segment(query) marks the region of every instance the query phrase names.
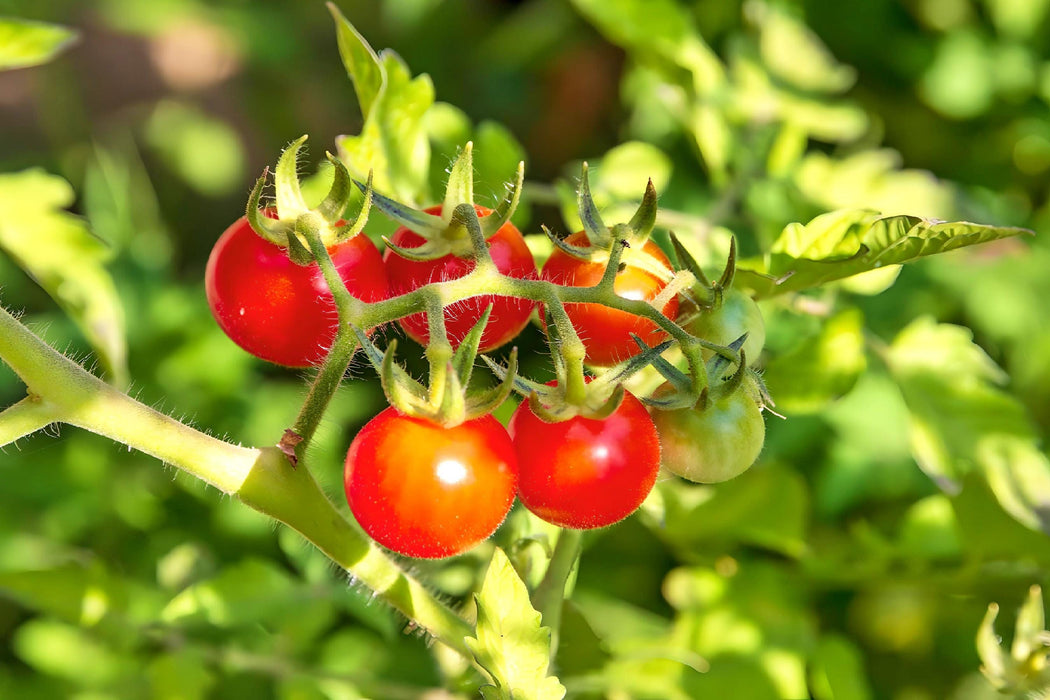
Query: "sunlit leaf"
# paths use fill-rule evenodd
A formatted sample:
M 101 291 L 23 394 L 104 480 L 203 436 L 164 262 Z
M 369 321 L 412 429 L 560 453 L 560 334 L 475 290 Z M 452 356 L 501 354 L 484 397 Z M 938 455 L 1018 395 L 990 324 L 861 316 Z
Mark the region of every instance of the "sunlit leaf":
M 780 411 L 787 413 L 806 413 L 819 411 L 829 403 L 850 391 L 867 366 L 864 348 L 863 329 L 863 317 L 859 309 L 850 308 L 828 319 L 817 334 L 787 354 L 776 356 L 766 364 L 763 378 Z
M 337 10 L 333 9 L 345 62 L 349 50 L 351 62 L 347 64 L 360 98 L 366 99 L 361 108 L 366 120 L 358 136 L 340 136 L 337 141 L 340 157 L 354 176 L 363 181 L 373 172 L 375 189 L 403 202 L 414 204 L 425 198 L 430 152 L 425 115 L 434 102 L 434 90 L 430 77 L 424 74 L 413 78 L 407 64 L 395 53 L 387 48 L 377 56 L 378 63 L 370 64 L 371 49 Z
M 369 44 L 344 16 L 335 4 L 330 2 L 328 7 L 336 23 L 337 39 L 340 55 L 344 66 L 353 83 L 363 117 L 367 118 L 382 87 L 383 78 L 379 58 Z
M 0 248 L 39 283 L 74 320 L 96 351 L 105 370 L 115 383 L 122 384 L 126 381 L 126 349 L 124 331 L 124 314 L 111 276 L 104 266 L 111 256 L 111 249 L 91 234 L 82 220 L 63 210 L 74 202 L 74 192 L 67 181 L 36 168 L 17 173 L 0 174 Z
M 694 85 L 702 92 L 710 91 L 725 81 L 725 70 L 720 60 L 701 38 L 687 9 L 672 0 L 648 0 L 641 2 L 634 0 L 573 0 L 574 7 L 613 43 L 633 51 L 654 53 L 692 72 Z
M 556 677 L 548 675 L 550 647 L 550 629 L 541 626 L 541 615 L 531 606 L 528 590 L 501 549 L 496 548 L 480 592 L 476 597 L 478 611 L 476 637 L 465 640 L 476 661 L 489 673 L 494 685 L 482 687 L 482 695 L 488 700 L 557 700 L 564 697 L 565 690 Z
M 879 211 L 905 211 L 917 216 L 946 219 L 955 213 L 954 189 L 927 171 L 901 168 L 901 156 L 891 149 L 863 150 L 843 158 L 836 158 L 820 152 L 809 153 L 802 159 L 794 180 L 808 199 L 827 209 L 867 209 Z
M 759 5 L 755 13 L 760 16 L 759 25 L 759 45 L 763 60 L 771 72 L 802 89 L 815 91 L 836 93 L 848 89 L 855 79 L 855 70 L 837 62 L 820 39 L 804 24 L 779 7 L 772 5 Z
M 1006 375 L 972 340 L 972 333 L 964 327 L 935 323 L 932 319 L 922 318 L 912 323 L 896 337 L 886 356 L 893 376 L 900 388 L 911 415 L 910 435 L 913 455 L 921 468 L 947 493 L 956 494 L 960 490 L 962 477 L 975 468 L 984 476 L 1003 508 L 1026 526 L 1050 533 L 1050 460 L 1038 449 L 1033 428 L 1022 404 L 995 385 L 1006 381 Z
M 70 29 L 57 25 L 0 16 L 0 70 L 33 66 L 48 62 L 77 39 L 77 33 Z
M 806 289 L 882 267 L 909 262 L 924 257 L 998 239 L 1030 233 L 1023 228 L 1001 227 L 964 222 L 940 222 L 907 215 L 882 216 L 875 212 L 862 210 L 839 210 L 820 215 L 807 224 L 790 223 L 774 243 L 766 260 L 749 259 L 739 262 L 736 278 L 737 284 L 752 290 L 758 298 Z

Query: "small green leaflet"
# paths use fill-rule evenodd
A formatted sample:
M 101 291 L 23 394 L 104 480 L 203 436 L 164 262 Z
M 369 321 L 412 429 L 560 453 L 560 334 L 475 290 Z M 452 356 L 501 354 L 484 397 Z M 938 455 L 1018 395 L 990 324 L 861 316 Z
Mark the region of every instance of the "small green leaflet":
M 107 374 L 119 386 L 127 380 L 124 313 L 111 276 L 104 266 L 111 256 L 111 250 L 90 232 L 82 220 L 63 210 L 74 202 L 74 191 L 66 180 L 39 169 L 31 169 L 16 173 L 0 174 L 0 248 L 45 289 L 77 324 L 96 351 Z
M 56 25 L 11 18 L 0 17 L 0 70 L 20 68 L 39 65 L 49 61 L 66 48 L 78 37 L 75 31 Z
M 480 592 L 475 596 L 478 612 L 475 638 L 467 638 L 465 642 L 480 666 L 485 668 L 495 684 L 480 689 L 485 700 L 559 700 L 564 697 L 566 690 L 555 677 L 548 675 L 551 630 L 541 626 L 541 616 L 531 605 L 527 589 L 501 549 L 496 547 Z
M 895 339 L 885 356 L 910 413 L 910 439 L 912 452 L 919 465 L 941 489 L 952 496 L 960 491 L 963 474 L 975 469 L 983 475 L 1002 507 L 1015 519 L 1030 528 L 1050 533 L 1050 461 L 1037 445 L 1037 437 L 1023 406 L 1017 399 L 995 386 L 1006 382 L 1007 376 L 972 340 L 971 330 L 922 318 L 909 325 Z
M 406 203 L 417 203 L 425 197 L 430 157 L 430 147 L 424 119 L 427 112 L 434 103 L 434 90 L 430 77 L 424 74 L 413 78 L 408 66 L 397 54 L 388 49 L 377 55 L 334 5 L 328 4 L 336 23 L 341 57 L 355 87 L 364 120 L 362 131 L 358 136 L 339 136 L 337 142 L 340 157 L 355 177 L 363 182 L 372 170 L 376 190 Z
M 940 222 L 907 215 L 885 216 L 866 210 L 839 210 L 820 215 L 807 224 L 789 223 L 774 243 L 766 259 L 751 259 L 740 261 L 735 281 L 759 298 L 807 289 L 869 271 L 968 246 L 1032 232 L 1022 228 L 990 226 L 965 222 Z

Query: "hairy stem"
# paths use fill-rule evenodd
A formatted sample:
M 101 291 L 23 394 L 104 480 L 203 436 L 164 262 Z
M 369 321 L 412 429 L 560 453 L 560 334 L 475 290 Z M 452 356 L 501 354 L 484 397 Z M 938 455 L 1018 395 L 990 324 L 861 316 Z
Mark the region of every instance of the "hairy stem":
M 543 625 L 551 628 L 551 659 L 556 655 L 560 625 L 561 614 L 565 596 L 565 590 L 568 579 L 580 559 L 583 531 L 572 529 L 563 529 L 560 533 L 550 562 L 542 580 L 532 595 L 532 604 L 541 615 Z
M 400 568 L 362 532 L 337 510 L 306 469 L 293 469 L 277 447 L 257 449 L 242 447 L 212 438 L 119 392 L 46 344 L 0 306 L 0 356 L 25 381 L 32 395 L 45 404 L 51 419 L 81 427 L 140 450 L 201 479 L 295 529 L 378 595 L 442 642 L 470 657 L 462 639 L 473 632 L 470 626 Z
M 30 395 L 15 404 L 0 412 L 0 448 L 14 442 L 20 438 L 27 436 L 58 420 L 54 410 L 51 406 L 36 396 Z
M 355 312 L 362 303 L 349 293 L 317 232 L 312 232 L 306 239 L 329 288 L 338 313 L 339 325 L 332 347 L 312 383 L 306 399 L 293 426 L 293 431 L 303 439 L 296 447 L 296 454 L 301 458 L 309 444 L 331 399 L 338 388 L 357 348 L 357 340 L 349 325 L 354 322 Z

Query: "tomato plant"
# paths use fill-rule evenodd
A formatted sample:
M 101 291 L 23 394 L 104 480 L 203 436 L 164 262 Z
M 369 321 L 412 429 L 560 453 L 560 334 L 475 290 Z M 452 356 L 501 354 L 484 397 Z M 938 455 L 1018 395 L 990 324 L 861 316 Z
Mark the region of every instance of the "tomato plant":
M 486 352 L 505 344 L 517 336 L 526 324 L 534 306 L 532 302 L 514 297 L 486 295 L 463 300 L 445 308 L 446 331 L 453 346 L 458 344 L 478 320 L 487 306 L 492 303 L 492 311 L 482 335 L 479 351 Z M 393 294 L 401 294 L 412 291 L 428 283 L 457 279 L 469 273 L 474 267 L 473 259 L 450 254 L 433 260 L 423 261 L 408 260 L 387 249 L 384 259 Z M 520 231 L 509 221 L 488 238 L 489 252 L 498 270 L 509 276 L 525 279 L 537 276 L 536 265 Z M 408 335 L 421 344 L 426 345 L 429 338 L 429 330 L 425 313 L 418 313 L 401 319 L 400 324 Z M 406 248 L 415 248 L 423 244 L 424 239 L 405 227 L 400 227 L 390 239 L 394 244 Z M 481 217 L 492 212 L 488 208 L 480 206 L 474 206 Z M 434 206 L 425 211 L 430 214 L 441 214 L 442 206 Z
M 692 334 L 720 345 L 728 345 L 747 332 L 747 338 L 742 347 L 749 364 L 757 360 L 765 343 L 765 327 L 762 314 L 756 302 L 745 293 L 737 289 L 732 289 L 722 294 L 721 303 L 710 309 L 701 309 L 685 327 Z
M 300 266 L 290 260 L 286 249 L 264 239 L 253 231 L 242 216 L 225 231 L 214 245 L 206 267 L 205 290 L 211 311 L 222 330 L 240 347 L 259 358 L 287 367 L 306 367 L 322 361 L 337 331 L 338 318 L 332 296 L 317 264 Z M 332 262 L 352 295 L 369 302 L 379 301 L 388 295 L 387 280 L 380 253 L 367 236 L 359 235 L 328 248 Z
M 515 452 L 505 428 L 489 414 L 448 429 L 426 420 L 403 415 L 393 408 L 387 408 L 366 424 L 352 442 L 345 460 L 344 481 L 348 503 L 359 524 L 375 541 L 400 554 L 422 558 L 446 557 L 468 550 L 488 537 L 504 520 L 514 500 L 517 469 Z
M 638 347 L 631 337 L 632 332 L 650 345 L 656 345 L 667 336 L 653 321 L 623 311 L 592 303 L 569 303 L 564 307 L 586 348 L 586 361 L 590 364 L 600 366 L 612 365 L 638 353 Z M 596 285 L 602 278 L 605 268 L 603 263 L 578 259 L 557 248 L 544 265 L 541 275 L 543 279 L 568 286 L 587 287 Z M 625 267 L 615 276 L 614 291 L 622 298 L 637 300 L 653 300 L 664 288 L 667 283 L 654 273 L 631 261 L 630 250 L 625 255 Z M 658 265 L 670 270 L 669 260 L 655 243 L 647 241 L 641 251 Z M 662 308 L 664 315 L 674 320 L 678 310 L 678 299 L 672 296 Z M 578 232 L 565 239 L 568 245 L 586 246 L 587 239 L 583 232 Z
M 707 405 L 674 410 L 657 410 L 652 413 L 662 448 L 662 464 L 669 471 L 688 480 L 701 483 L 715 483 L 725 481 L 741 474 L 754 464 L 762 449 L 765 437 L 765 427 L 760 405 L 745 382 L 730 394 L 710 400 Z M 670 387 L 664 385 L 657 390 L 657 395 Z
M 577 529 L 601 528 L 616 523 L 634 512 L 652 489 L 659 469 L 660 445 L 653 422 L 640 401 L 627 392 L 620 406 L 608 417 L 601 420 L 577 416 L 561 422 L 546 423 L 534 414 L 527 400 L 521 403 L 511 418 L 509 429 L 518 455 L 519 473 L 518 497 L 530 511 L 550 523 Z

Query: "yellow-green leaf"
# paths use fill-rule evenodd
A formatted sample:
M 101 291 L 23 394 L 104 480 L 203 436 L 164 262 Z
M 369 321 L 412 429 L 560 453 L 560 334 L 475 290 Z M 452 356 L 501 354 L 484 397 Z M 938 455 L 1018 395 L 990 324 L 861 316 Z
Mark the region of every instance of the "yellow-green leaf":
M 480 591 L 476 598 L 478 613 L 475 638 L 466 638 L 466 643 L 477 661 L 491 677 L 493 684 L 482 688 L 482 695 L 488 700 L 559 700 L 564 697 L 566 691 L 556 677 L 548 675 L 550 647 L 550 629 L 541 626 L 541 616 L 531 605 L 527 588 L 519 577 L 503 551 L 497 548 L 494 553 Z
M 56 25 L 13 18 L 0 18 L 0 70 L 34 66 L 48 62 L 72 43 L 77 37 L 76 31 Z
M 89 231 L 84 221 L 63 210 L 74 202 L 74 190 L 64 179 L 39 169 L 0 175 L 0 248 L 41 285 L 77 324 L 98 354 L 102 366 L 116 384 L 125 384 L 127 375 L 124 313 L 111 276 L 105 266 L 111 255 L 110 249 Z

